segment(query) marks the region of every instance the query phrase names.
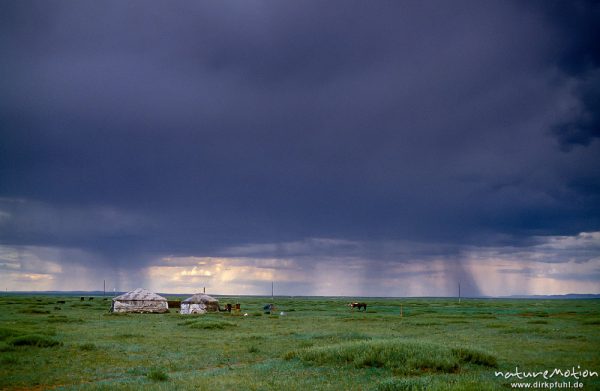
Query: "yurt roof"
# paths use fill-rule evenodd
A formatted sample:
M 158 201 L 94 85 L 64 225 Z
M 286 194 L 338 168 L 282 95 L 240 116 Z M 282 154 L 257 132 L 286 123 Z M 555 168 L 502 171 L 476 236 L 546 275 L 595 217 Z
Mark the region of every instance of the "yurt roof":
M 204 294 L 196 294 L 184 300 L 183 303 L 218 303 L 218 300 L 208 295 Z
M 113 300 L 130 301 L 167 301 L 167 299 L 157 294 L 142 288 L 138 288 L 134 290 L 121 295 L 114 298 Z

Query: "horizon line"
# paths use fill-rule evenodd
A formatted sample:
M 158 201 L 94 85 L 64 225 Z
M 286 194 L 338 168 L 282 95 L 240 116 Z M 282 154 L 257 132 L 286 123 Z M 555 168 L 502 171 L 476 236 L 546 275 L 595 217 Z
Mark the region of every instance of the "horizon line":
M 570 293 L 566 294 L 549 294 L 545 295 L 537 294 L 518 294 L 498 296 L 489 296 L 485 295 L 479 296 L 461 296 L 460 299 L 478 299 L 527 298 L 549 298 L 553 297 L 576 298 L 600 298 L 600 293 Z M 458 298 L 458 296 L 389 296 L 333 295 L 274 295 L 274 297 L 287 298 L 303 297 L 310 298 L 322 298 L 326 297 L 331 298 L 376 298 L 391 299 L 414 298 L 440 298 L 447 299 Z M 107 292 L 96 290 L 91 291 L 81 290 L 38 290 L 10 291 L 6 290 L 4 294 L 81 294 L 86 293 L 95 296 L 109 296 L 128 292 L 129 291 Z M 272 297 L 271 295 L 265 294 L 228 294 L 214 293 L 209 295 L 224 297 Z M 192 295 L 195 293 L 181 293 L 155 292 L 163 295 Z

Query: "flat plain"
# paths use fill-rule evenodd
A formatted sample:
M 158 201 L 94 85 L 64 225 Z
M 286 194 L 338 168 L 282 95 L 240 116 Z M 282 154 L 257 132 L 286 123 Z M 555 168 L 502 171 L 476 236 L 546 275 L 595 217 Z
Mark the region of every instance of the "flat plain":
M 96 297 L 92 300 L 72 296 L 7 294 L 0 297 L 0 389 L 127 390 L 493 390 L 509 389 L 519 379 L 500 376 L 495 372 L 513 373 L 517 370 L 535 373 L 553 369 L 600 372 L 600 300 L 463 299 L 417 298 L 396 299 L 362 298 L 368 305 L 368 311 L 353 311 L 347 305 L 349 298 L 299 297 L 275 297 L 276 312 L 264 315 L 262 307 L 272 299 L 257 297 L 219 297 L 220 303 L 241 303 L 241 312 L 195 315 L 179 315 L 174 308 L 167 314 L 109 314 L 110 298 Z M 599 376 L 557 376 L 544 380 L 540 375 L 520 382 L 581 382 L 585 389 L 600 389 Z

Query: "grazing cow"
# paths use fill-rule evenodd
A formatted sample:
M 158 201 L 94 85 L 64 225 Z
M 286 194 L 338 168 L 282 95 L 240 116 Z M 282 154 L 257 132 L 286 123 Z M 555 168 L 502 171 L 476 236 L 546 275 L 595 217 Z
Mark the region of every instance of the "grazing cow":
M 367 305 L 366 303 L 353 302 L 348 304 L 348 306 L 352 308 L 352 310 L 357 307 L 360 312 L 361 308 L 364 308 L 365 313 L 367 309 Z
M 267 305 L 263 306 L 263 310 L 265 314 L 271 314 L 271 312 L 275 310 L 275 305 L 273 304 L 265 304 Z

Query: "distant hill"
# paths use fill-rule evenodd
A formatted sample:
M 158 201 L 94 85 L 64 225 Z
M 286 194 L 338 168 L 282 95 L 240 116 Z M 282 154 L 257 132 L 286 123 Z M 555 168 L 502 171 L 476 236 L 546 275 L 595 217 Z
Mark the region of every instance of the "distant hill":
M 6 294 L 21 295 L 44 295 L 73 296 L 103 296 L 105 292 L 101 291 L 7 291 Z M 115 293 L 106 291 L 106 296 L 108 297 L 114 295 Z M 116 294 L 120 294 L 120 292 L 116 292 Z
M 501 297 L 504 298 L 530 299 L 595 299 L 600 298 L 600 294 L 567 294 L 563 295 L 514 295 Z

